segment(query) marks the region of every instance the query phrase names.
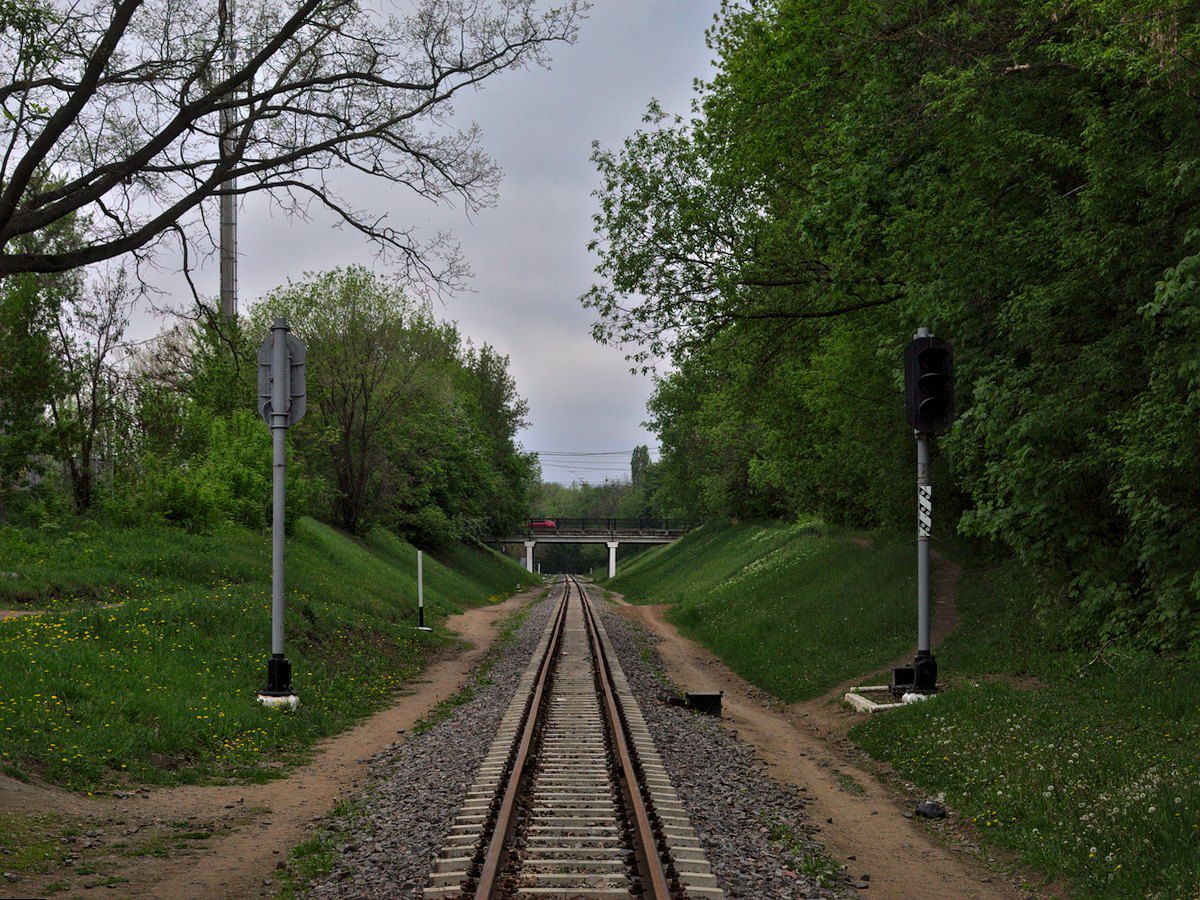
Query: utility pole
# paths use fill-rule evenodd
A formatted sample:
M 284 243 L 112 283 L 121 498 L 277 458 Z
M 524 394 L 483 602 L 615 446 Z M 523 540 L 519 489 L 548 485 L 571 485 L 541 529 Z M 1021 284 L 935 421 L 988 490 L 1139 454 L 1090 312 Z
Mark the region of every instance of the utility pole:
M 220 186 L 220 307 L 222 320 L 227 323 L 232 322 L 237 314 L 237 211 L 236 198 L 237 178 L 226 178 Z M 235 0 L 224 0 L 225 18 L 221 26 L 225 28 L 224 77 L 229 78 L 236 68 Z M 223 165 L 231 165 L 236 149 L 236 139 L 234 134 L 235 114 L 232 108 L 224 105 L 220 112 L 220 158 Z

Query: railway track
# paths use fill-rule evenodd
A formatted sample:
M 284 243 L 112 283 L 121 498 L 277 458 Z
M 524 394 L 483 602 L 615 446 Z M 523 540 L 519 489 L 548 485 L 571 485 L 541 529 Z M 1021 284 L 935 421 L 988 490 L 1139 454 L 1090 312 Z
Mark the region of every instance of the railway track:
M 665 898 L 719 898 L 723 896 L 666 772 L 604 630 L 583 587 L 569 575 L 559 585 L 560 597 L 434 866 L 425 897 L 513 897 L 574 898 L 636 897 Z

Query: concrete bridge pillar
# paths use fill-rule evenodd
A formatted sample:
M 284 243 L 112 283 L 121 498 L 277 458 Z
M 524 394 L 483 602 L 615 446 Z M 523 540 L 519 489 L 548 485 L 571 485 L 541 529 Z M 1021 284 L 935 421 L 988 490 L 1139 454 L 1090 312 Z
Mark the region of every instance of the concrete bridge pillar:
M 533 558 L 534 554 L 534 549 L 537 542 L 528 540 L 524 542 L 526 554 L 525 569 L 532 574 L 535 571 Z
M 618 541 L 606 541 L 609 553 L 608 556 L 608 576 L 611 580 L 616 574 L 616 554 L 619 543 Z

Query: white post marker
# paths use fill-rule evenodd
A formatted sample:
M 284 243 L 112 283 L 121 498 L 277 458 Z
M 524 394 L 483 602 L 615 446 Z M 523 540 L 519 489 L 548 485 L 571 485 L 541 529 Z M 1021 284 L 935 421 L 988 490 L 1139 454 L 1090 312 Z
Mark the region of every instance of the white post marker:
M 425 626 L 424 619 L 423 565 L 423 551 L 417 549 L 417 576 L 418 598 L 418 609 L 419 617 L 417 630 L 429 632 L 433 629 Z
M 259 692 L 258 698 L 265 706 L 295 709 L 299 704 L 299 699 L 291 685 L 291 665 L 284 653 L 285 571 L 284 567 L 285 537 L 286 429 L 301 420 L 306 411 L 305 384 L 306 347 L 300 339 L 289 333 L 289 326 L 284 318 L 276 318 L 270 333 L 258 349 L 258 409 L 272 432 L 273 448 L 272 546 L 272 601 L 271 656 L 269 660 L 266 687 Z

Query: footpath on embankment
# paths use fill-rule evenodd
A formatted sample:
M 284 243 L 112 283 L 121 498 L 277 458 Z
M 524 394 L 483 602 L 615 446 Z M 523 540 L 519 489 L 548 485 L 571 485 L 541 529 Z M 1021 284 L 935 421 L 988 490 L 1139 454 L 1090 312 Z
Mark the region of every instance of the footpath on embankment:
M 657 639 L 656 647 L 671 681 L 693 690 L 722 690 L 723 721 L 741 740 L 751 745 L 776 779 L 800 787 L 811 801 L 809 812 L 820 828 L 819 839 L 833 858 L 846 864 L 853 879 L 867 874 L 872 894 L 889 898 L 1011 898 L 1025 896 L 1010 880 L 989 870 L 978 858 L 978 850 L 943 832 L 939 834 L 911 817 L 912 800 L 881 780 L 843 745 L 848 715 L 831 708 L 823 700 L 787 705 L 775 700 L 737 675 L 707 648 L 683 636 L 665 617 L 665 605 L 630 605 L 614 593 L 623 615 L 645 628 Z

